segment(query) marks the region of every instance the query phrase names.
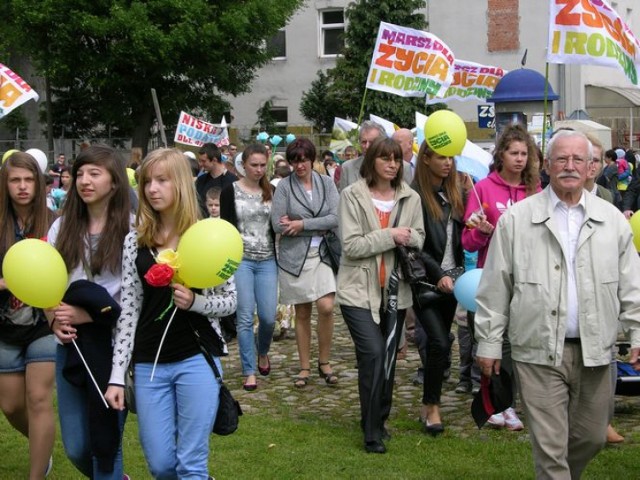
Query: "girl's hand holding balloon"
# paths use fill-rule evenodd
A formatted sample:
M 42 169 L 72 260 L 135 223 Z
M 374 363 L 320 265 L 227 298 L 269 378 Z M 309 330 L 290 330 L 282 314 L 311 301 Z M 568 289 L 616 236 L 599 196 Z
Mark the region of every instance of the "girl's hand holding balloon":
M 93 321 L 85 309 L 79 307 L 62 303 L 53 310 L 57 321 L 62 323 L 66 323 L 70 325 L 78 325 L 92 322 Z
M 6 282 L 5 282 L 4 278 L 1 278 L 0 281 L 0 290 L 6 290 L 7 288 Z
M 174 283 L 170 285 L 173 289 L 174 293 L 173 292 L 174 303 L 176 307 L 182 310 L 189 310 L 193 304 L 195 299 L 195 295 L 193 291 L 178 283 Z
M 49 324 L 50 329 L 63 344 L 69 343 L 77 337 L 76 333 L 77 333 L 76 329 L 67 322 L 63 322 L 58 319 L 56 315 L 57 308 L 45 309 L 44 312 Z

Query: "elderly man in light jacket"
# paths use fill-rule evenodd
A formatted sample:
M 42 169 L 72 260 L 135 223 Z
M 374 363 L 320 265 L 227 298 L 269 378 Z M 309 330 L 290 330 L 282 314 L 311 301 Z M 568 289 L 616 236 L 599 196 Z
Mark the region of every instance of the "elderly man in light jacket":
M 519 377 L 520 392 L 530 430 L 537 479 L 578 479 L 589 462 L 604 445 L 613 395 L 609 372 L 612 348 L 617 336 L 619 321 L 630 336 L 632 347 L 631 363 L 637 364 L 640 342 L 640 264 L 628 222 L 615 207 L 583 189 L 592 157 L 591 144 L 581 132 L 561 131 L 552 138 L 548 146 L 546 168 L 550 175 L 550 186 L 543 191 L 510 207 L 501 217 L 492 240 L 477 296 L 476 335 L 478 342 L 478 360 L 484 376 L 499 371 L 503 331 L 508 331 L 516 373 Z

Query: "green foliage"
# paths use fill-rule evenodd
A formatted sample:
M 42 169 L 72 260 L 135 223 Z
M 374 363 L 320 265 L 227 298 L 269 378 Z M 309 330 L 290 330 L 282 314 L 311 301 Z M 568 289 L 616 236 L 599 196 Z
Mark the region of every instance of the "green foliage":
M 29 125 L 27 120 L 22 109 L 19 108 L 15 109 L 2 119 L 3 126 L 6 130 L 11 132 L 15 134 L 17 128 L 19 132 L 19 138 L 23 139 L 27 138 L 28 129 Z
M 428 26 L 423 14 L 416 12 L 426 6 L 426 0 L 390 0 L 382 2 L 375 0 L 360 0 L 350 4 L 345 13 L 349 23 L 344 36 L 346 44 L 342 56 L 337 59 L 336 66 L 325 73 L 319 72 L 309 91 L 304 94 L 300 109 L 304 117 L 324 129 L 330 130 L 335 116 L 357 120 L 365 89 L 365 85 L 375 44 L 380 21 L 423 30 Z M 364 120 L 371 113 L 387 119 L 403 127 L 411 128 L 415 123 L 414 111 L 429 113 L 447 106 L 442 104 L 426 105 L 424 98 L 404 98 L 391 94 L 371 90 L 367 90 L 364 108 Z
M 154 117 L 150 88 L 156 88 L 163 117 L 169 124 L 176 120 L 180 110 L 200 110 L 217 119 L 229 107 L 221 100 L 221 94 L 237 95 L 248 91 L 256 69 L 270 60 L 263 42 L 282 28 L 303 0 L 146 0 L 10 0 L 6 3 L 3 33 L 10 44 L 31 58 L 40 74 L 49 78 L 56 101 L 54 116 L 58 124 L 64 123 L 71 134 L 87 134 L 98 124 L 105 129 L 110 128 L 113 135 L 133 133 L 135 146 L 145 146 Z
M 331 81 L 328 75 L 321 71 L 317 71 L 318 78 L 312 82 L 310 90 L 303 93 L 300 109 L 301 114 L 308 120 L 314 122 L 315 127 L 324 132 L 331 131 L 336 116 L 342 117 L 348 114 L 344 107 L 331 88 Z

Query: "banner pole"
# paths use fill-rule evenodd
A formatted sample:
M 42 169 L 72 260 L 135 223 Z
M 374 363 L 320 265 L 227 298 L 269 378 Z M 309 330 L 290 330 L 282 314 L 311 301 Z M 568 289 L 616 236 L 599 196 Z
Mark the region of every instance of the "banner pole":
M 158 100 L 155 88 L 152 88 L 151 91 L 152 99 L 157 120 L 162 143 L 164 148 L 167 148 L 168 145 L 165 131 L 160 109 Z
M 545 83 L 544 90 L 543 113 L 543 118 L 542 135 L 541 148 L 543 159 L 545 154 L 546 140 L 547 121 L 548 99 L 548 89 L 549 81 L 548 83 L 549 73 L 549 62 L 545 62 Z
M 362 118 L 364 114 L 364 110 L 366 98 L 368 90 L 366 87 L 364 92 L 362 100 L 359 114 L 357 123 L 359 127 L 360 123 L 361 125 Z

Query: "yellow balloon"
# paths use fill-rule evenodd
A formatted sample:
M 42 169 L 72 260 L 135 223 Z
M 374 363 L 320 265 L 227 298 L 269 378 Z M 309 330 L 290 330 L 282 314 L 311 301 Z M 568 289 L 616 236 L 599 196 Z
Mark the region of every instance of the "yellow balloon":
M 241 236 L 235 227 L 227 221 L 214 218 L 209 218 L 198 222 L 193 225 L 182 235 L 177 248 L 180 263 L 179 276 L 188 286 L 198 288 L 208 288 L 216 286 L 228 280 L 238 268 L 243 256 L 243 244 Z
M 640 252 L 640 210 L 635 212 L 629 220 L 633 234 L 633 241 L 637 251 Z
M 431 149 L 438 154 L 450 157 L 461 154 L 467 139 L 467 132 L 466 127 L 463 121 L 458 115 L 451 111 L 447 110 L 438 110 L 429 116 L 425 124 L 424 131 L 426 142 Z
M 18 150 L 14 149 L 10 149 L 3 154 L 2 159 L 2 163 L 6 163 L 5 162 L 8 158 L 10 156 L 14 153 L 18 152 Z
M 25 239 L 14 244 L 7 252 L 2 264 L 2 273 L 8 289 L 14 296 L 27 305 L 39 308 L 48 308 L 56 306 L 61 302 L 67 287 L 68 276 L 66 266 L 59 252 L 52 246 L 46 242 L 38 239 Z

